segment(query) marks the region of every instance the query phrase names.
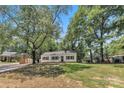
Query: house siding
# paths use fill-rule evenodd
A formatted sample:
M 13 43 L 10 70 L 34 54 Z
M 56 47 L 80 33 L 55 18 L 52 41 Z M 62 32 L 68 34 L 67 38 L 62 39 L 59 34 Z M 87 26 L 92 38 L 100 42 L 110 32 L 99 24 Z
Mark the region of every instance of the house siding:
M 77 53 L 64 53 L 62 54 L 53 54 L 41 55 L 41 60 L 39 61 L 44 62 L 62 62 L 61 56 L 63 56 L 63 62 L 76 62 L 77 60 Z M 74 56 L 74 59 L 66 59 L 67 56 Z M 58 55 L 58 59 L 54 60 L 53 61 L 52 57 L 57 57 Z M 43 57 L 49 57 L 49 60 L 44 60 Z

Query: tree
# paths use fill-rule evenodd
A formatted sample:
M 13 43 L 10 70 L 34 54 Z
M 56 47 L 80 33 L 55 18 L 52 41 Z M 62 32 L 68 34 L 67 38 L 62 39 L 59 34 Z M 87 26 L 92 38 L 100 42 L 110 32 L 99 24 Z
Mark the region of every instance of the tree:
M 107 44 L 107 48 L 106 48 L 109 53 L 110 56 L 113 56 L 119 54 L 123 54 L 124 52 L 123 53 L 124 49 L 124 37 L 122 36 L 123 37 L 118 38 L 120 39 L 114 40 L 108 45 Z
M 42 47 L 45 45 L 54 44 L 59 35 L 61 27 L 60 26 L 60 16 L 68 13 L 68 11 L 70 8 L 70 6 L 16 6 L 16 10 L 11 10 L 11 6 L 2 6 L 4 7 L 0 7 L 1 11 L 0 12 L 8 17 L 6 17 L 6 18 L 11 20 L 11 24 L 13 27 L 13 37 L 16 38 L 22 42 L 22 45 L 18 45 L 21 46 L 26 49 L 23 51 L 28 52 L 32 51 L 33 64 L 35 64 L 36 58 L 36 52 L 40 53 L 42 52 L 44 48 Z M 55 47 L 51 47 L 48 49 L 46 50 L 51 50 L 51 51 L 55 50 Z M 13 42 L 16 44 L 17 44 L 18 40 L 17 42 Z M 8 12 L 8 10 L 10 10 L 12 11 Z M 13 47 L 12 48 L 13 50 Z
M 13 33 L 13 29 L 14 31 L 13 26 L 11 22 L 13 21 L 10 21 L 14 19 L 13 18 L 15 15 L 17 11 L 17 9 L 14 9 L 18 7 L 16 6 L 0 6 L 0 36 L 1 34 L 0 39 L 0 46 L 1 54 L 3 51 L 7 51 L 10 47 L 11 44 L 12 46 L 14 38 Z
M 90 10 L 90 8 L 84 6 L 80 6 L 74 17 L 72 19 L 68 27 L 68 31 L 66 37 L 65 36 L 66 46 L 67 48 L 73 50 L 77 51 L 78 55 L 79 62 L 81 62 L 81 61 L 83 57 L 87 56 L 89 50 L 90 55 L 91 63 L 93 62 L 92 47 L 93 39 L 94 39 L 94 35 L 91 30 L 92 29 L 91 26 L 88 26 L 88 21 L 87 17 L 88 13 Z
M 19 34 L 21 38 L 22 36 L 25 40 L 23 41 L 27 41 L 28 48 L 29 46 L 32 52 L 33 62 L 33 64 L 35 64 L 36 56 L 36 52 L 44 43 L 47 39 L 56 37 L 56 36 L 60 30 L 59 22 L 58 19 L 59 15 L 65 11 L 67 10 L 62 10 L 67 8 L 65 7 L 66 8 L 61 8 L 65 6 L 58 6 L 54 7 L 50 6 L 51 7 L 47 6 L 21 6 L 20 9 L 20 14 L 18 15 L 21 15 L 19 20 L 19 26 L 17 26 L 18 28 L 21 32 Z
M 116 29 L 114 29 L 113 24 L 114 23 L 118 20 L 118 18 L 122 16 L 123 15 L 122 10 L 123 10 L 122 6 L 80 6 L 77 12 L 73 18 L 72 19 L 69 25 L 68 32 L 66 36 L 67 40 L 66 38 L 65 40 L 69 41 L 66 43 L 71 42 L 65 46 L 79 46 L 81 41 L 86 50 L 89 49 L 90 53 L 90 58 L 92 63 L 92 53 L 99 50 L 100 59 L 100 63 L 104 62 L 104 48 L 106 41 L 112 39 L 114 36 L 115 38 Z M 82 52 L 82 51 L 83 50 L 79 51 Z M 87 54 L 87 51 L 86 52 Z
M 113 32 L 111 26 L 115 20 L 118 20 L 118 16 L 119 17 L 124 14 L 121 12 L 120 13 L 120 8 L 123 8 L 120 6 L 94 6 L 89 14 L 91 23 L 91 27 L 92 25 L 94 29 L 94 33 L 98 42 L 100 45 L 100 49 L 101 63 L 104 62 L 104 47 L 103 47 L 105 42 L 107 42 L 105 41 L 113 37 L 115 32 L 114 33 L 115 29 Z

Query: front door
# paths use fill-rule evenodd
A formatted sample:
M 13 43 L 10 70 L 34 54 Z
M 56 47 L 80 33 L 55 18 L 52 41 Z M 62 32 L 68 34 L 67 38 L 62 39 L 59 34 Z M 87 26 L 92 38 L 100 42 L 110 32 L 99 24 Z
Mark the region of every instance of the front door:
M 61 62 L 64 62 L 64 58 L 65 57 L 61 56 Z

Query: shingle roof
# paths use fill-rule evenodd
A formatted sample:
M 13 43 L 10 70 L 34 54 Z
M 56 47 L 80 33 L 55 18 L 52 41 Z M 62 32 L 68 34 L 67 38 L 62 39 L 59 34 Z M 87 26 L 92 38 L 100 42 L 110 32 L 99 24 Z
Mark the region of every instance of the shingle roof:
M 2 52 L 4 53 L 0 55 L 1 56 L 14 56 L 18 53 L 16 52 Z
M 55 51 L 53 52 L 46 52 L 42 55 L 56 55 L 60 54 L 73 53 L 77 53 L 73 51 Z

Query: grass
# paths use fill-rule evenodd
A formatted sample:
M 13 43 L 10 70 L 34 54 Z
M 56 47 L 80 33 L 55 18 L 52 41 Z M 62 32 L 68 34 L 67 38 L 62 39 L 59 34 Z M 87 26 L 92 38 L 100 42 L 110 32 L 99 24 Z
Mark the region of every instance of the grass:
M 44 65 L 40 64 L 36 65 L 30 65 L 26 67 L 13 71 L 5 73 L 0 74 L 0 80 L 1 84 L 6 84 L 5 87 L 87 87 L 93 88 L 106 87 L 104 88 L 111 87 L 124 88 L 124 64 L 90 64 L 72 63 L 65 63 L 67 64 L 53 65 Z M 17 81 L 16 82 L 15 86 L 13 84 L 14 81 Z M 9 81 L 9 83 L 8 84 L 5 82 Z M 0 85 L 0 87 L 2 86 L 3 88 L 3 85 Z
M 67 64 L 67 65 L 66 67 L 66 63 L 63 67 L 65 69 L 66 73 L 67 76 L 75 80 L 82 81 L 83 87 L 124 87 L 124 64 L 85 64 L 87 65 L 80 64 Z M 73 70 L 76 66 L 76 70 L 77 69 L 79 70 L 74 71 Z M 72 66 L 67 66 L 70 65 Z M 79 66 L 77 65 L 81 65 Z M 79 69 L 77 68 L 79 67 Z M 82 66 L 82 70 L 81 68 Z

